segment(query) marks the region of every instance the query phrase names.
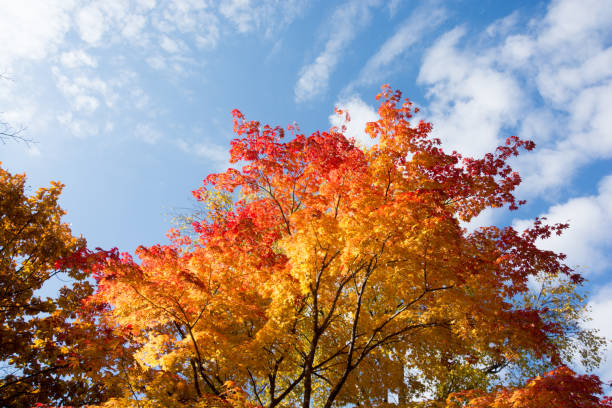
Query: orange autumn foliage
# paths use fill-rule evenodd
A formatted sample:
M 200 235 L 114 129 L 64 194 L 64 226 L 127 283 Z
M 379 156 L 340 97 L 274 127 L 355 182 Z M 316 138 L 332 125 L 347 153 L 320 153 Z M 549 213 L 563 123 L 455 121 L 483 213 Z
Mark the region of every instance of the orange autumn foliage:
M 124 396 L 109 401 L 105 406 L 190 407 L 222 406 L 329 407 L 341 405 L 388 406 L 389 393 L 395 393 L 405 405 L 418 391 L 447 377 L 452 367 L 466 363 L 486 376 L 527 356 L 554 364 L 562 363 L 558 340 L 571 335 L 546 309 L 514 301 L 529 292 L 528 279 L 543 275 L 578 284 L 582 279 L 563 263 L 563 255 L 538 249 L 535 241 L 560 233 L 567 225 L 547 225 L 540 219 L 524 232 L 491 226 L 470 233 L 461 226 L 487 208 L 506 206 L 515 210 L 521 203 L 512 195 L 521 178 L 506 163 L 522 149 L 531 150 L 535 144 L 511 136 L 503 146 L 479 159 L 463 158 L 457 153 L 445 154 L 426 121 L 411 125 L 412 104 L 385 86 L 377 122 L 368 123 L 366 131 L 378 144 L 363 150 L 336 128 L 306 136 L 293 129 L 274 128 L 246 120 L 239 111 L 234 111 L 236 139 L 232 143 L 231 162 L 242 167 L 206 177 L 203 187 L 193 193 L 206 209 L 204 219 L 194 223 L 195 237 L 172 233 L 173 244 L 137 249 L 138 262 L 126 254 L 120 259 L 109 259 L 105 268 L 97 272 L 98 290 L 91 304 L 107 305 L 106 324 L 128 331 L 135 351 L 133 364 L 128 369 Z
M 64 213 L 58 202 L 63 186 L 57 182 L 28 195 L 25 174 L 14 175 L 0 166 L 0 407 L 30 407 L 37 403 L 83 405 L 100 403 L 120 393 L 114 385 L 113 362 L 118 354 L 115 349 L 122 347 L 121 339 L 114 336 L 112 331 L 86 316 L 81 303 L 95 291 L 88 279 L 87 268 L 73 267 L 63 261 L 87 250 L 85 238 L 73 236 L 68 224 L 61 219 Z M 50 294 L 47 284 L 60 277 L 62 285 L 53 296 L 45 296 L 40 293 Z

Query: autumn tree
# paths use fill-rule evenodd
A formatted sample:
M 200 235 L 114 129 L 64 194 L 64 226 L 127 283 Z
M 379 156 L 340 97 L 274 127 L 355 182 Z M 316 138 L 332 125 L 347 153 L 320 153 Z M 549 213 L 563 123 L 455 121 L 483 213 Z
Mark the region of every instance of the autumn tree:
M 129 372 L 135 386 L 125 387 L 123 396 L 109 401 L 106 406 L 196 407 L 215 406 L 316 407 L 389 405 L 389 395 L 400 395 L 404 405 L 433 384 L 442 390 L 433 403 L 441 404 L 457 391 L 490 385 L 489 376 L 514 363 L 513 369 L 529 373 L 535 360 L 554 366 L 563 363 L 572 332 L 548 306 L 529 300 L 528 280 L 540 277 L 576 286 L 583 279 L 563 263 L 564 255 L 538 249 L 536 241 L 562 232 L 566 225 L 548 225 L 540 219 L 525 231 L 491 226 L 469 232 L 461 226 L 487 208 L 507 207 L 512 211 L 522 204 L 512 195 L 521 178 L 507 164 L 521 149 L 532 150 L 535 144 L 512 137 L 494 152 L 477 159 L 445 153 L 426 122 L 411 125 L 412 104 L 387 87 L 383 91 L 378 120 L 367 124 L 366 131 L 377 142 L 372 148 L 360 148 L 337 128 L 305 136 L 292 126 L 286 130 L 246 120 L 239 111 L 233 111 L 237 138 L 232 141 L 231 161 L 243 166 L 208 176 L 194 194 L 206 208 L 203 218 L 194 224 L 195 238 L 174 231 L 171 244 L 137 249 L 138 262 L 126 253 L 97 273 L 98 289 L 90 304 L 108 304 L 105 323 L 129 331 L 136 355 Z M 442 391 L 453 377 L 463 381 Z
M 4 407 L 32 407 L 36 402 L 77 405 L 99 403 L 114 395 L 115 387 L 105 373 L 97 371 L 102 367 L 111 367 L 108 350 L 119 344 L 112 332 L 96 324 L 95 319 L 88 319 L 84 311 L 78 315 L 83 300 L 94 292 L 87 279 L 89 268 L 72 268 L 66 263 L 70 258 L 86 252 L 85 239 L 73 236 L 68 225 L 60 220 L 64 213 L 57 203 L 63 186 L 55 181 L 49 187 L 40 189 L 30 196 L 26 192 L 26 175 L 13 175 L 0 167 L 0 405 Z M 55 297 L 42 297 L 41 288 L 59 273 L 72 283 L 61 288 Z

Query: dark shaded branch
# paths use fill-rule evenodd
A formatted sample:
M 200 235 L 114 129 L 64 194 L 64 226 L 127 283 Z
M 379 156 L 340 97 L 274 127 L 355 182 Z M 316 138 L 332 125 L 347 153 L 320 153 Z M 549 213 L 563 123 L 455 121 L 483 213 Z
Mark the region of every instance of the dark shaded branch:
M 196 390 L 198 397 L 201 397 L 202 395 L 199 384 L 198 375 L 197 371 L 196 364 L 193 358 L 192 359 L 191 357 L 190 362 L 192 368 L 194 380 L 194 386 Z
M 250 370 L 250 369 L 247 368 L 247 372 L 248 374 L 253 387 L 253 391 L 256 398 L 260 405 L 262 406 L 264 405 L 259 395 L 256 382 Z

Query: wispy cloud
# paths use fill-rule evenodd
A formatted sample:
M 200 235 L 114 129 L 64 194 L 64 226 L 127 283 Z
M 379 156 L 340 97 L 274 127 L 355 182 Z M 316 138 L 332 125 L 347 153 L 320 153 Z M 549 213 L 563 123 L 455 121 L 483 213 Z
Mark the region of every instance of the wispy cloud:
M 95 58 L 91 56 L 82 50 L 75 50 L 68 52 L 61 53 L 60 60 L 65 67 L 70 68 L 90 67 L 94 68 L 97 66 L 97 62 Z
M 331 28 L 323 50 L 312 62 L 301 69 L 294 91 L 296 102 L 304 102 L 310 100 L 326 91 L 331 74 L 335 69 L 345 48 L 352 42 L 358 31 L 366 25 L 370 18 L 370 8 L 379 5 L 380 1 L 370 0 L 360 0 L 346 3 L 338 7 L 328 23 Z
M 74 117 L 73 113 L 69 111 L 58 115 L 57 117 L 57 121 L 74 136 L 81 138 L 85 138 L 99 134 L 99 129 L 98 125 L 89 120 L 86 120 Z
M 97 110 L 101 101 L 108 107 L 112 107 L 118 99 L 118 95 L 112 85 L 98 77 L 79 75 L 75 77 L 71 77 L 64 75 L 57 67 L 53 67 L 53 72 L 57 79 L 57 86 L 70 102 L 74 110 L 88 114 L 90 114 Z
M 282 29 L 297 17 L 303 13 L 308 4 L 308 0 L 286 0 L 282 1 L 274 0 L 227 0 L 220 3 L 219 12 L 234 24 L 239 33 L 243 33 L 252 32 L 258 30 L 263 30 L 265 35 L 269 36 L 280 29 Z
M 165 7 L 158 7 L 149 14 L 150 19 L 158 37 L 154 42 L 158 42 L 166 38 L 175 42 L 179 41 L 179 37 L 188 38 L 192 46 L 196 48 L 213 48 L 217 46 L 220 36 L 220 23 L 218 13 L 213 7 L 206 2 L 187 0 L 173 0 Z M 183 49 L 188 52 L 188 46 Z
M 414 10 L 410 16 L 401 23 L 393 35 L 385 41 L 375 54 L 368 60 L 355 81 L 348 86 L 348 90 L 357 85 L 379 83 L 388 71 L 397 58 L 404 54 L 414 45 L 423 39 L 424 36 L 430 33 L 437 27 L 445 21 L 447 17 L 447 11 L 436 2 L 425 2 Z
M 255 32 L 269 39 L 271 35 L 284 29 L 295 19 L 301 17 L 308 6 L 308 0 L 293 0 L 280 2 L 276 0 L 255 1 L 241 0 L 223 2 L 192 0 L 171 0 L 160 2 L 153 0 L 104 1 L 99 0 L 26 0 L 5 2 L 0 8 L 0 43 L 4 44 L 0 58 L 0 74 L 12 74 L 18 70 L 21 77 L 27 77 L 29 68 L 23 62 L 44 61 L 47 67 L 51 67 L 52 78 L 55 82 L 57 94 L 53 95 L 49 88 L 44 88 L 45 95 L 54 101 L 45 105 L 46 113 L 36 111 L 35 121 L 44 116 L 51 118 L 47 123 L 59 123 L 71 133 L 81 136 L 96 134 L 110 118 L 106 116 L 119 105 L 126 109 L 141 110 L 152 101 L 140 84 L 137 73 L 128 81 L 117 80 L 137 55 L 139 63 L 142 59 L 155 69 L 177 76 L 187 76 L 203 65 L 202 53 L 213 51 L 224 37 Z M 24 102 L 24 106 L 36 106 L 35 98 L 41 98 L 20 82 L 22 88 L 4 96 L 0 93 L 0 103 L 2 110 L 17 109 L 15 95 L 29 95 L 30 102 Z M 64 97 L 65 105 L 60 103 L 56 96 Z M 113 48 L 112 58 L 106 52 Z M 126 127 L 138 125 L 125 123 Z
M 218 145 L 212 142 L 190 142 L 183 139 L 177 139 L 176 142 L 177 146 L 184 152 L 197 156 L 212 162 L 219 168 L 229 164 L 229 155 L 228 148 L 223 146 Z
M 140 123 L 135 126 L 134 135 L 139 139 L 149 144 L 155 144 L 160 141 L 163 137 L 163 133 L 157 128 L 150 124 Z
M 120 44 L 138 47 L 149 53 L 162 52 L 181 55 L 187 57 L 200 50 L 216 48 L 222 36 L 236 33 L 261 32 L 268 36 L 283 29 L 296 18 L 300 17 L 308 4 L 308 0 L 293 0 L 281 2 L 274 0 L 252 2 L 248 0 L 233 0 L 216 3 L 206 1 L 172 0 L 158 3 L 153 0 L 103 1 L 89 1 L 83 4 L 75 0 L 25 0 L 21 2 L 9 2 L 2 5 L 0 42 L 5 45 L 0 56 L 0 72 L 9 71 L 13 61 L 21 59 L 39 59 L 51 56 L 61 48 L 69 32 L 73 31 L 84 44 L 90 53 L 113 44 Z M 164 66 L 176 71 L 175 63 L 191 63 L 188 57 Z M 223 24 L 222 19 L 227 19 L 231 24 Z

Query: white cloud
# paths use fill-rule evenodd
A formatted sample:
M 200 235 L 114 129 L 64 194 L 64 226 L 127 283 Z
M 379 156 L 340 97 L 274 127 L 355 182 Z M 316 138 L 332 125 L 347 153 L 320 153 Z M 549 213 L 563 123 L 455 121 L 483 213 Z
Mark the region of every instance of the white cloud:
M 42 154 L 40 147 L 36 144 L 30 143 L 26 146 L 26 153 L 30 156 L 34 158 L 39 158 Z
M 76 21 L 81 39 L 92 45 L 100 45 L 102 38 L 108 34 L 110 42 L 118 39 L 120 34 L 127 34 L 126 38 L 136 40 L 135 35 L 144 24 L 142 20 L 140 12 L 148 9 L 147 5 L 132 1 L 116 0 L 107 0 L 103 1 L 93 1 L 79 10 L 76 14 Z
M 574 58 L 580 59 L 581 55 L 580 49 L 589 52 L 585 49 L 594 45 L 596 46 L 606 39 L 610 30 L 610 21 L 612 21 L 612 9 L 608 0 L 555 0 L 551 4 L 544 20 L 536 22 L 545 27 L 538 39 L 544 48 L 560 47 L 571 47 L 574 51 L 578 51 Z
M 67 129 L 70 133 L 79 138 L 85 138 L 91 136 L 97 135 L 99 131 L 98 126 L 90 121 L 74 118 L 72 112 L 67 112 L 57 116 L 57 121 L 61 124 L 63 128 Z
M 100 9 L 95 5 L 90 5 L 82 9 L 78 12 L 76 18 L 81 38 L 86 42 L 92 44 L 98 43 L 108 28 L 108 24 L 105 20 L 104 16 Z
M 153 0 L 24 0 L 4 2 L 0 15 L 0 41 L 3 45 L 3 51 L 0 55 L 0 73 L 13 73 L 13 62 L 30 59 L 39 60 L 48 57 L 59 58 L 63 65 L 70 68 L 89 67 L 95 68 L 98 51 L 109 46 L 132 47 L 149 55 L 168 53 L 178 58 L 150 61 L 159 69 L 168 69 L 177 72 L 185 72 L 187 66 L 196 64 L 194 57 L 197 49 L 215 49 L 223 35 L 252 32 L 258 30 L 268 36 L 284 28 L 296 18 L 301 16 L 309 0 L 276 0 L 248 1 L 168 0 L 159 3 Z M 71 41 L 71 47 L 82 50 L 67 51 L 63 48 L 67 39 Z M 129 52 L 133 49 L 116 51 L 114 58 L 121 58 L 123 52 Z M 230 24 L 219 22 L 224 17 L 230 20 Z M 82 104 L 93 109 L 93 104 Z M 84 43 L 79 46 L 74 40 Z
M 228 148 L 220 146 L 210 142 L 198 143 L 191 143 L 182 139 L 178 139 L 176 143 L 179 148 L 185 152 L 212 161 L 218 166 L 223 166 L 229 164 L 229 152 Z
M 219 11 L 222 15 L 233 23 L 240 33 L 245 33 L 253 31 L 257 29 L 265 28 L 265 33 L 268 37 L 277 30 L 282 29 L 302 13 L 307 4 L 307 0 L 258 0 L 254 1 L 248 0 L 226 0 L 220 3 Z
M 252 7 L 249 0 L 230 0 L 222 3 L 220 7 L 220 11 L 223 15 L 234 23 L 238 29 L 239 32 L 246 32 L 252 29 L 254 17 L 252 11 Z
M 195 42 L 196 46 L 203 48 L 214 48 L 217 44 L 220 36 L 219 25 L 219 19 L 207 2 L 191 0 L 173 0 L 167 4 L 165 8 L 156 10 L 157 12 L 152 15 L 153 26 L 161 33 L 165 34 L 165 36 L 175 42 L 179 42 L 179 36 L 185 36 Z
M 535 154 L 522 154 L 515 162 L 523 180 L 516 193 L 520 196 L 535 196 L 546 193 L 548 198 L 552 192 L 557 193 L 557 190 L 552 190 L 553 187 L 567 185 L 569 184 L 575 171 L 586 162 L 586 159 L 579 150 L 571 149 L 564 149 L 544 147 L 537 147 Z M 545 124 L 543 128 L 547 132 Z
M 569 92 L 560 88 L 565 86 L 561 80 L 557 81 L 556 93 L 560 95 L 567 92 L 568 96 L 558 96 L 564 101 L 559 103 L 556 112 L 542 110 L 539 119 L 529 112 L 522 121 L 520 136 L 537 140 L 539 146 L 534 153 L 518 158 L 518 169 L 526 176 L 524 185 L 521 186 L 521 193 L 532 194 L 541 193 L 568 184 L 577 170 L 589 162 L 612 157 L 612 135 L 609 130 L 612 126 L 612 68 L 609 76 L 591 86 L 577 87 Z M 581 78 L 588 77 L 588 72 L 580 71 L 574 75 Z
M 163 12 L 163 17 L 166 22 L 174 24 L 176 27 L 170 27 L 170 31 L 175 30 L 179 30 L 184 32 L 188 32 L 197 30 L 199 25 L 199 20 L 202 16 L 207 14 L 209 7 L 208 2 L 195 0 L 173 0 L 168 3 L 168 5 Z
M 163 36 L 160 45 L 162 49 L 169 53 L 175 53 L 179 51 L 179 46 L 177 42 L 173 40 L 166 36 Z
M 474 217 L 468 222 L 460 221 L 461 227 L 466 229 L 468 233 L 472 233 L 478 228 L 491 226 L 496 224 L 497 221 L 504 216 L 505 209 L 497 208 L 486 208 L 478 214 L 478 216 Z
M 143 30 L 146 24 L 147 19 L 142 15 L 136 14 L 132 14 L 125 17 L 124 26 L 121 32 L 123 36 L 133 41 L 138 41 L 139 37 L 143 36 Z
M 163 138 L 163 133 L 158 129 L 149 124 L 145 124 L 139 123 L 136 127 L 134 131 L 134 135 L 138 138 L 149 144 L 155 144 Z
M 88 90 L 82 88 L 75 83 L 70 81 L 67 77 L 59 76 L 58 87 L 66 97 L 72 106 L 74 110 L 90 114 L 96 110 L 100 104 L 98 98 L 88 93 Z
M 340 127 L 346 125 L 345 137 L 354 138 L 360 144 L 369 148 L 377 142 L 365 133 L 366 123 L 378 120 L 378 115 L 375 109 L 366 103 L 356 94 L 350 97 L 339 101 L 335 104 L 339 109 L 349 113 L 350 121 L 346 124 L 344 115 L 339 115 L 335 113 L 329 116 L 330 125 Z
M 77 68 L 86 66 L 89 67 L 97 67 L 97 60 L 82 50 L 74 50 L 76 51 L 65 52 L 61 54 L 60 58 L 61 64 L 68 68 Z
M 485 32 L 487 35 L 492 37 L 497 36 L 506 36 L 514 27 L 518 22 L 519 17 L 519 13 L 516 11 L 503 18 L 499 19 L 495 21 L 486 28 Z
M 214 48 L 217 44 L 219 40 L 219 35 L 220 37 L 218 26 L 214 25 L 207 26 L 205 31 L 196 35 L 195 38 L 196 45 L 200 48 L 209 49 Z
M 153 68 L 159 70 L 165 69 L 167 66 L 165 58 L 160 55 L 153 55 L 153 56 L 146 58 L 146 62 Z
M 522 138 L 532 140 L 537 140 L 544 143 L 553 141 L 554 137 L 563 132 L 563 126 L 561 126 L 562 121 L 557 118 L 553 112 L 545 107 L 534 107 L 522 117 L 518 133 Z
M 538 242 L 538 247 L 566 254 L 568 264 L 573 267 L 578 267 L 578 271 L 585 274 L 595 274 L 612 266 L 612 258 L 610 254 L 612 250 L 612 174 L 600 181 L 598 195 L 573 198 L 564 203 L 552 206 L 547 212 L 541 216 L 546 217 L 549 223 L 569 223 L 570 227 L 560 236 L 555 235 L 548 239 Z M 514 223 L 517 228 L 523 229 L 531 223 L 525 220 L 516 220 Z
M 153 9 L 156 5 L 156 0 L 136 0 L 137 5 L 141 8 L 145 10 L 148 10 Z
M 498 55 L 497 59 L 511 69 L 524 67 L 528 63 L 530 58 L 534 56 L 536 50 L 534 42 L 528 36 L 516 34 L 506 37 L 502 46 L 497 51 L 499 55 Z
M 521 86 L 516 79 L 493 68 L 491 55 L 481 52 L 459 51 L 457 43 L 465 35 L 465 29 L 457 28 L 442 36 L 426 53 L 417 81 L 428 86 L 427 95 L 431 100 L 428 119 L 434 123 L 433 134 L 441 139 L 448 150 L 456 150 L 468 155 L 480 155 L 493 150 L 500 142 L 500 130 L 506 126 L 512 126 L 517 123 L 521 107 L 518 102 L 525 99 Z
M 97 77 L 92 77 L 81 75 L 71 78 L 61 73 L 56 66 L 52 70 L 57 80 L 57 87 L 64 95 L 75 110 L 86 114 L 90 114 L 96 111 L 100 105 L 101 98 L 107 107 L 111 107 L 116 103 L 118 96 L 111 85 L 105 81 Z
M 556 105 L 561 106 L 571 101 L 580 90 L 593 86 L 597 86 L 601 80 L 611 77 L 612 55 L 612 48 L 598 50 L 582 61 L 566 61 L 557 65 L 544 65 L 537 78 L 537 86 L 542 95 Z
M 584 153 L 599 157 L 610 157 L 612 154 L 612 135 L 610 131 L 612 128 L 612 64 L 610 67 L 611 73 L 610 78 L 605 83 L 600 86 L 595 86 L 581 90 L 575 99 L 573 105 L 570 109 L 570 116 L 572 123 L 572 127 L 575 131 L 570 137 L 570 143 L 574 148 L 582 150 Z
M 310 100 L 326 91 L 331 73 L 333 72 L 344 50 L 356 35 L 358 30 L 369 21 L 369 8 L 377 5 L 379 1 L 361 0 L 343 4 L 337 8 L 329 23 L 331 30 L 323 51 L 317 56 L 313 62 L 305 66 L 301 70 L 294 90 L 296 102 L 304 102 Z
M 73 103 L 77 111 L 82 111 L 88 113 L 92 113 L 100 106 L 99 100 L 95 97 L 90 95 L 80 94 L 75 96 Z
M 587 0 L 584 4 L 571 0 L 552 1 L 544 17 L 534 18 L 525 29 L 517 12 L 492 24 L 476 41 L 469 43 L 463 39 L 466 30 L 460 27 L 446 33 L 426 52 L 418 80 L 426 89 L 429 100 L 428 117 L 434 124 L 434 133 L 453 149 L 472 154 L 480 154 L 492 150 L 508 136 L 519 130 L 518 136 L 536 141 L 538 147 L 534 153 L 523 155 L 517 162 L 519 171 L 527 177 L 521 192 L 533 195 L 544 194 L 566 185 L 580 167 L 594 160 L 612 157 L 612 135 L 609 131 L 612 125 L 612 48 L 608 45 L 612 34 L 612 10 L 607 0 Z
M 41 59 L 54 52 L 63 41 L 70 27 L 70 14 L 75 2 L 68 0 L 24 0 L 22 1 L 7 1 L 2 3 L 2 11 L 0 15 L 0 44 L 2 44 L 2 51 L 0 55 L 0 72 L 9 71 L 14 61 L 20 59 L 31 59 L 36 60 Z
M 130 95 L 133 103 L 136 108 L 141 110 L 148 106 L 150 102 L 150 99 L 148 95 L 142 89 L 138 88 L 134 88 L 130 91 Z
M 155 6 L 155 1 L 132 1 L 110 0 L 102 2 L 91 2 L 74 13 L 80 38 L 91 46 L 98 47 L 111 43 L 126 42 L 130 45 L 145 48 L 149 54 L 160 50 L 185 57 L 192 53 L 190 44 L 200 48 L 213 48 L 217 45 L 220 35 L 218 18 L 208 2 L 189 0 L 172 0 Z M 163 67 L 176 70 L 173 64 L 164 64 Z M 186 57 L 183 62 L 190 60 Z M 162 69 L 161 64 L 156 65 Z
M 35 109 L 31 106 L 21 106 L 17 107 L 13 107 L 11 110 L 2 111 L 2 116 L 1 121 L 10 124 L 20 127 L 25 125 L 23 124 L 30 123 L 32 119 L 35 115 Z

